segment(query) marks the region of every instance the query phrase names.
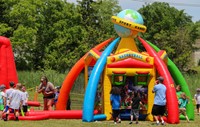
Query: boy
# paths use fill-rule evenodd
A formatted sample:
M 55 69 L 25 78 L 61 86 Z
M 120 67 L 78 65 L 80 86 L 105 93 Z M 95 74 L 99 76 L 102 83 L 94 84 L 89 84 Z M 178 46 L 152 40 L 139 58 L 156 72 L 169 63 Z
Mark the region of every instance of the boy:
M 134 92 L 134 95 L 131 101 L 131 120 L 129 124 L 132 124 L 133 119 L 133 115 L 136 119 L 136 124 L 138 124 L 139 112 L 140 105 L 144 107 L 144 106 L 141 101 L 141 99 L 138 95 L 138 92 Z
M 8 112 L 9 108 L 9 97 L 12 92 L 14 89 L 15 83 L 11 81 L 9 84 L 10 84 L 10 88 L 6 90 L 5 94 L 6 102 L 6 106 L 2 114 L 2 117 L 4 113 L 6 113 L 6 117 L 4 120 L 7 121 L 7 119 L 6 118 L 8 118 L 9 110 Z
M 28 103 L 27 105 L 29 94 L 28 96 L 28 91 L 27 93 L 25 85 L 22 85 L 22 89 L 21 90 L 23 94 L 23 101 L 24 99 L 23 104 L 23 112 L 26 113 L 28 109 Z
M 14 111 L 15 118 L 17 118 L 14 120 L 19 121 L 18 117 L 19 115 L 19 109 L 20 109 L 22 104 L 24 100 L 23 99 L 23 95 L 22 91 L 20 91 L 22 87 L 22 84 L 21 83 L 17 83 L 16 85 L 16 89 L 12 91 L 12 92 L 8 98 L 9 98 L 9 102 L 10 106 L 8 112 L 9 110 Z M 6 115 L 5 121 L 7 121 L 8 117 L 8 115 Z

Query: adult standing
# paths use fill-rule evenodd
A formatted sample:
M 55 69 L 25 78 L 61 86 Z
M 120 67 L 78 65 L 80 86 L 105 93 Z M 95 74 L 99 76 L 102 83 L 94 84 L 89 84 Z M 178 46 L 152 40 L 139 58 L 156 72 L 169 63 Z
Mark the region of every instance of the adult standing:
M 166 88 L 164 84 L 163 85 L 164 78 L 160 76 L 161 77 L 158 77 L 155 85 L 152 92 L 155 93 L 154 102 L 154 104 L 152 110 L 152 114 L 155 120 L 156 120 L 156 124 L 159 125 L 159 122 L 158 118 L 160 115 L 161 123 L 163 126 L 165 123 L 163 117 L 163 116 L 165 112 L 166 102 Z
M 48 80 L 46 76 L 42 76 L 40 80 L 41 83 L 40 84 L 38 88 L 38 93 L 42 93 L 43 95 L 44 106 L 44 110 L 52 110 L 52 106 L 54 102 L 55 93 L 54 89 L 55 89 L 53 84 L 50 82 Z

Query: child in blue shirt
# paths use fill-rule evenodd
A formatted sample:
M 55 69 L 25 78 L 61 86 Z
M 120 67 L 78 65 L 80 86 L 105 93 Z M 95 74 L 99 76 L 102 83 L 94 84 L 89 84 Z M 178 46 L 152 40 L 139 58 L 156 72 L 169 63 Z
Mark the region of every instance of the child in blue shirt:
M 112 114 L 114 121 L 115 125 L 118 121 L 119 124 L 121 122 L 120 117 L 119 119 L 120 111 L 120 105 L 121 107 L 120 101 L 121 103 L 120 89 L 117 87 L 112 87 L 110 94 L 111 94 L 110 99 L 112 107 Z
M 189 119 L 186 113 L 186 106 L 188 102 L 188 100 L 184 92 L 182 93 L 181 93 L 180 97 L 178 101 L 179 101 L 179 110 L 180 114 L 183 114 L 186 118 L 187 122 L 189 122 Z

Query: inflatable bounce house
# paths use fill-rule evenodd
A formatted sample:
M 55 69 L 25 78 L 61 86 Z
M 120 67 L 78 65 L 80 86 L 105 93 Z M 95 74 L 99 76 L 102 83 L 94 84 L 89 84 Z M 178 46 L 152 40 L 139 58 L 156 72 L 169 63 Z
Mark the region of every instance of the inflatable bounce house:
M 0 85 L 3 84 L 8 88 L 10 87 L 9 84 L 10 81 L 18 82 L 18 78 L 15 64 L 14 55 L 12 49 L 11 43 L 9 39 L 5 37 L 1 36 L 0 37 Z
M 66 77 L 63 83 L 58 100 L 57 109 L 62 110 L 66 109 L 66 103 L 71 89 L 78 75 L 79 75 L 83 69 L 85 73 L 85 94 L 84 98 L 82 120 L 85 122 L 91 122 L 97 120 L 101 120 L 105 119 L 108 120 L 112 119 L 112 110 L 110 100 L 110 91 L 113 85 L 121 88 L 122 105 L 127 92 L 133 90 L 139 90 L 144 104 L 146 105 L 146 109 L 141 109 L 140 119 L 143 119 L 153 121 L 153 117 L 151 113 L 154 99 L 154 95 L 152 92 L 153 87 L 157 77 L 160 76 L 164 77 L 164 84 L 167 89 L 166 95 L 167 97 L 167 107 L 166 120 L 168 123 L 175 124 L 179 123 L 179 119 L 184 119 L 184 117 L 179 115 L 178 102 L 175 88 L 176 84 L 181 85 L 182 91 L 186 93 L 187 96 L 191 98 L 191 95 L 187 84 L 183 76 L 176 66 L 167 56 L 166 52 L 160 49 L 148 41 L 145 40 L 138 36 L 138 32 L 146 32 L 146 26 L 143 25 L 143 17 L 136 11 L 128 9 L 122 11 L 116 16 L 111 17 L 114 24 L 114 27 L 119 37 L 115 39 L 109 39 L 93 48 L 87 53 L 75 64 Z M 194 107 L 192 103 L 187 103 L 187 114 L 190 120 L 194 119 Z M 121 118 L 124 119 L 130 118 L 130 110 L 124 105 L 122 107 Z M 138 39 L 146 50 L 141 53 L 135 41 L 136 37 Z M 100 51 L 104 46 L 108 46 L 102 52 Z M 98 114 L 94 114 L 96 108 L 98 110 Z M 100 105 L 95 105 L 97 100 Z
M 184 119 L 184 117 L 179 115 L 178 102 L 176 94 L 175 86 L 179 84 L 182 88 L 182 92 L 185 92 L 188 97 L 192 98 L 187 84 L 183 76 L 176 66 L 167 56 L 165 51 L 161 50 L 150 42 L 145 40 L 138 36 L 138 32 L 146 32 L 147 27 L 143 25 L 143 17 L 136 11 L 128 9 L 122 11 L 116 16 L 111 17 L 114 24 L 114 27 L 119 37 L 115 39 L 111 38 L 99 44 L 93 48 L 80 59 L 72 68 L 66 77 L 62 85 L 55 111 L 30 111 L 24 116 L 18 118 L 21 120 L 39 120 L 51 118 L 54 119 L 81 119 L 85 122 L 92 122 L 98 120 L 112 120 L 112 110 L 110 100 L 110 92 L 112 87 L 115 86 L 119 87 L 121 91 L 122 104 L 121 115 L 121 119 L 130 119 L 130 108 L 125 102 L 126 98 L 131 91 L 138 91 L 146 108 L 140 108 L 140 120 L 147 120 L 154 121 L 151 112 L 154 100 L 154 95 L 152 91 L 157 77 L 160 76 L 164 77 L 164 84 L 167 89 L 166 95 L 167 103 L 166 107 L 167 111 L 165 119 L 167 123 L 175 124 L 179 123 L 179 119 Z M 0 36 L 0 84 L 5 84 L 7 89 L 9 81 L 18 82 L 16 69 L 14 61 L 14 57 L 9 39 Z M 85 86 L 84 84 L 85 92 L 84 101 L 82 110 L 66 110 L 66 104 L 71 90 L 77 78 L 82 71 L 84 71 L 85 77 Z M 194 120 L 194 108 L 193 103 L 187 103 L 187 114 L 190 120 Z M 135 39 L 138 39 L 146 50 L 145 51 L 141 51 L 136 44 Z

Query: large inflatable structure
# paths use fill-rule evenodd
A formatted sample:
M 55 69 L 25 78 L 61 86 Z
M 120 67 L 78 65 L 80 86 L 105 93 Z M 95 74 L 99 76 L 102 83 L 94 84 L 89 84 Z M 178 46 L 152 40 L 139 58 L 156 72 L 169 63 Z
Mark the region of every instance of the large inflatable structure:
M 176 94 L 175 85 L 176 84 L 182 85 L 182 91 L 186 93 L 187 96 L 191 98 L 191 95 L 186 82 L 181 73 L 176 66 L 167 56 L 166 52 L 160 49 L 151 43 L 137 36 L 139 32 L 146 32 L 146 28 L 143 24 L 143 20 L 141 15 L 136 11 L 128 9 L 121 12 L 116 16 L 112 16 L 112 22 L 114 23 L 114 27 L 119 37 L 113 40 L 102 53 L 98 49 L 94 48 L 91 50 L 77 62 L 66 77 L 63 83 L 58 101 L 57 108 L 58 110 L 62 110 L 66 109 L 66 103 L 71 89 L 77 77 L 83 69 L 85 72 L 85 92 L 83 108 L 83 113 L 82 120 L 86 122 L 91 122 L 97 120 L 104 119 L 109 120 L 113 117 L 111 116 L 112 110 L 110 100 L 110 91 L 113 86 L 119 86 L 122 90 L 126 85 L 140 89 L 144 89 L 143 93 L 147 96 L 146 100 L 147 112 L 143 111 L 146 120 L 153 120 L 151 113 L 152 108 L 154 99 L 154 95 L 152 91 L 156 77 L 161 76 L 165 77 L 164 83 L 167 89 L 167 109 L 166 122 L 174 124 L 179 123 L 179 118 L 184 118 L 179 116 L 178 102 Z M 101 114 L 94 114 L 95 107 L 95 101 L 98 95 L 99 89 L 101 92 Z M 187 111 L 188 116 L 190 119 L 194 119 L 194 108 L 191 102 L 187 106 L 188 110 Z M 147 51 L 142 52 L 138 49 L 135 40 L 137 37 L 146 50 Z M 127 118 L 126 116 L 130 117 L 130 112 L 125 111 L 125 112 L 121 114 L 121 117 Z
M 9 83 L 10 81 L 17 82 L 18 82 L 18 79 L 16 67 L 15 63 L 14 56 L 12 49 L 11 43 L 9 39 L 5 37 L 1 36 L 0 37 L 0 85 L 3 84 L 7 87 L 5 88 L 9 88 Z
M 140 119 L 154 121 L 151 112 L 154 100 L 154 94 L 152 93 L 153 87 L 157 77 L 160 76 L 164 77 L 164 84 L 167 89 L 166 95 L 167 103 L 167 107 L 166 120 L 168 123 L 175 124 L 179 123 L 179 118 L 184 119 L 184 117 L 179 115 L 178 102 L 176 94 L 175 85 L 178 84 L 182 86 L 182 91 L 185 92 L 188 97 L 192 98 L 187 84 L 183 76 L 176 66 L 167 56 L 166 51 L 161 50 L 150 42 L 145 40 L 138 36 L 139 31 L 145 33 L 147 28 L 142 24 L 144 24 L 142 16 L 136 11 L 128 9 L 122 11 L 116 16 L 111 17 L 114 24 L 114 27 L 119 37 L 115 39 L 111 38 L 101 43 L 93 48 L 80 59 L 72 68 L 66 77 L 62 85 L 56 107 L 57 111 L 31 111 L 24 117 L 20 117 L 21 120 L 35 120 L 52 118 L 57 119 L 61 118 L 64 119 L 81 119 L 85 122 L 91 122 L 97 120 L 108 120 L 112 119 L 112 110 L 110 100 L 110 91 L 113 86 L 117 86 L 121 89 L 122 105 L 121 119 L 130 119 L 130 109 L 125 105 L 124 101 L 128 92 L 133 91 L 139 91 L 144 104 L 146 105 L 146 109 L 141 109 L 140 114 Z M 3 37 L 0 37 L 0 83 L 6 84 L 6 87 L 9 88 L 8 81 L 13 81 L 18 82 L 11 45 L 9 40 Z M 82 71 L 84 71 L 85 77 L 85 81 L 84 85 L 85 91 L 84 101 L 82 110 L 74 110 L 66 111 L 66 104 L 71 90 L 77 78 Z M 192 103 L 187 104 L 187 114 L 190 120 L 194 120 L 194 107 Z M 138 48 L 135 39 L 138 39 L 146 50 L 142 51 Z

